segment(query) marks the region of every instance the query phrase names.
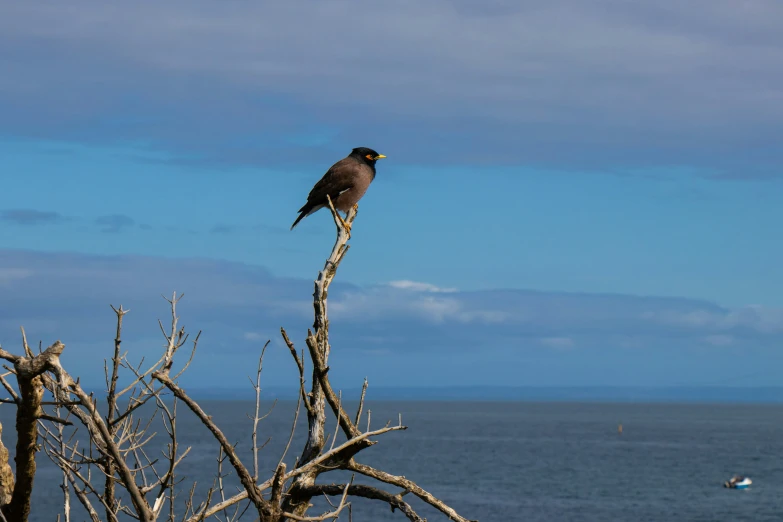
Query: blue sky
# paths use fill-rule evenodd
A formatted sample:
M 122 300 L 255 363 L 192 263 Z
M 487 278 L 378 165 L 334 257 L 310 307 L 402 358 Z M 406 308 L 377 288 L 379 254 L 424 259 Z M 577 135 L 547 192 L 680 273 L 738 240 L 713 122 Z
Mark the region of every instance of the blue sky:
M 286 326 L 300 345 L 309 319 L 310 286 L 333 240 L 333 226 L 325 212 L 308 217 L 294 232 L 287 231 L 311 186 L 331 164 L 357 146 L 369 146 L 388 156 L 360 207 L 352 246 L 332 295 L 335 378 L 352 388 L 366 375 L 378 385 L 506 384 L 511 385 L 599 385 L 776 384 L 783 338 L 782 201 L 783 65 L 782 5 L 777 1 L 595 2 L 416 1 L 388 2 L 331 1 L 266 4 L 191 2 L 102 4 L 79 2 L 4 3 L 0 12 L 0 344 L 14 349 L 21 324 L 34 339 L 66 341 L 76 374 L 100 369 L 112 339 L 111 303 L 128 305 L 128 347 L 143 356 L 160 349 L 156 319 L 167 314 L 160 293 L 185 292 L 181 315 L 188 326 L 205 332 L 191 378 L 198 383 L 208 372 L 222 388 L 241 382 L 260 344 Z M 268 384 L 289 383 L 294 367 L 277 339 L 269 356 Z

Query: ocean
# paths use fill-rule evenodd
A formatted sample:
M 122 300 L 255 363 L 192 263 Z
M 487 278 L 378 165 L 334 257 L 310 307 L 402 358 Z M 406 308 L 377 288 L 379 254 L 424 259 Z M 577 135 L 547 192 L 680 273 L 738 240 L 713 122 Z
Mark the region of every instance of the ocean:
M 379 436 L 379 444 L 360 453 L 356 460 L 414 480 L 465 517 L 483 522 L 502 521 L 783 521 L 783 405 L 518 402 L 419 402 L 369 401 L 373 429 L 391 421 L 396 425 L 399 413 L 408 430 Z M 194 481 L 200 494 L 213 483 L 216 467 L 216 445 L 207 430 L 179 404 L 180 445 L 193 448 L 181 467 L 181 499 Z M 232 441 L 238 441 L 241 457 L 252 466 L 249 445 L 253 404 L 247 401 L 202 401 L 202 405 Z M 260 423 L 259 442 L 272 438 L 259 456 L 263 476 L 271 475 L 287 439 L 295 406 L 291 401 L 278 401 L 268 418 Z M 61 477 L 41 452 L 35 489 L 32 521 L 53 522 L 62 507 Z M 406 520 L 405 516 L 376 501 L 357 499 L 351 504 L 354 522 Z M 4 444 L 13 452 L 13 406 L 0 405 Z M 744 474 L 754 479 L 750 490 L 725 490 L 722 483 L 735 474 Z M 448 519 L 409 494 L 405 498 L 429 522 Z M 291 464 L 302 448 L 306 426 L 303 413 L 287 462 Z M 322 475 L 322 482 L 345 481 L 346 473 Z M 88 520 L 77 504 L 72 514 L 72 521 Z M 320 514 L 328 507 L 320 501 L 310 514 Z M 250 509 L 241 520 L 256 520 Z M 158 448 L 163 449 L 166 441 L 161 439 Z

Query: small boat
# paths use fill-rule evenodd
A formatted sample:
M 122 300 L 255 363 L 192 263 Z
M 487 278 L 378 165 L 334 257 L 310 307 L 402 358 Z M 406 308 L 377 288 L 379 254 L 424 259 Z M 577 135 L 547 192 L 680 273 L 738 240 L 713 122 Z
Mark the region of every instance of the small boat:
M 736 475 L 728 481 L 724 483 L 724 487 L 728 488 L 737 489 L 745 489 L 749 487 L 752 483 L 751 479 L 747 477 Z

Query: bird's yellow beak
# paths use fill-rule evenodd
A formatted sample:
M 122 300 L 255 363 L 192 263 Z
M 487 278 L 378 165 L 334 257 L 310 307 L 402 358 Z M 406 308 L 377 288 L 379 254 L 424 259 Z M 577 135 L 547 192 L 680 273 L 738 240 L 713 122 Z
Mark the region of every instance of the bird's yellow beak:
M 386 157 L 387 156 L 381 154 L 377 155 L 374 159 L 376 160 L 386 158 Z

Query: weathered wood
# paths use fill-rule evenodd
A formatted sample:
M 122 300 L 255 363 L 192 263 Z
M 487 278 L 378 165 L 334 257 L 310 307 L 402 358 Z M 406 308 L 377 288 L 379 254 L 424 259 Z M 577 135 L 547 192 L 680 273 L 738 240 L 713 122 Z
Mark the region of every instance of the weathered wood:
M 10 503 L 14 488 L 15 481 L 13 472 L 9 462 L 9 454 L 8 449 L 2 444 L 2 424 L 0 424 L 0 507 L 4 506 Z
M 22 357 L 11 354 L 0 349 L 0 357 L 13 363 L 19 390 L 18 396 L 16 422 L 17 440 L 14 459 L 16 472 L 15 483 L 10 502 L 3 508 L 3 512 L 9 520 L 27 522 L 30 512 L 32 494 L 36 471 L 36 454 L 39 449 L 37 421 L 45 415 L 42 409 L 44 390 L 42 374 L 59 364 L 59 357 L 65 346 L 58 340 L 42 353 L 34 357 Z

